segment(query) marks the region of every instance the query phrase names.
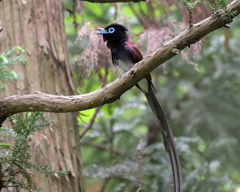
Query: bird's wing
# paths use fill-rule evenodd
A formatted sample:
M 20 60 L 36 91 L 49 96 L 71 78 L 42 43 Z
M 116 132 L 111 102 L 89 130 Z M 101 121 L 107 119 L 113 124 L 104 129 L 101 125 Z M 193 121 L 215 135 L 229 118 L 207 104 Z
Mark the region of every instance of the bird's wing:
M 161 130 L 163 135 L 165 150 L 169 153 L 173 174 L 174 182 L 174 186 L 175 192 L 182 192 L 182 178 L 181 167 L 179 157 L 177 151 L 176 146 L 172 132 L 170 127 L 165 116 L 161 107 L 157 99 L 154 91 L 155 91 L 154 87 L 152 83 L 150 73 L 146 78 L 141 80 L 136 86 L 144 93 L 153 112 L 158 121 L 158 122 L 162 128 Z M 128 55 L 131 60 L 134 64 L 142 60 L 143 58 L 142 54 L 141 53 L 131 42 L 127 41 L 126 43 L 125 41 L 125 47 Z
M 138 48 L 133 45 L 130 41 L 126 41 L 128 42 L 125 42 L 125 47 L 127 51 L 129 58 L 133 61 L 131 62 L 136 63 L 142 60 L 143 58 L 143 57 L 141 53 Z
M 135 63 L 133 64 L 137 63 L 143 59 L 143 57 L 141 53 L 138 48 L 133 45 L 130 41 L 126 41 L 128 42 L 125 42 L 125 46 L 127 53 L 128 57 L 130 58 L 131 62 Z M 151 88 L 155 91 L 155 89 L 152 83 L 152 79 L 150 74 L 148 74 L 145 78 L 147 79 L 142 79 L 136 86 L 143 92 L 147 92 L 149 88 L 148 89 L 149 84 Z M 147 82 L 145 81 L 147 80 Z

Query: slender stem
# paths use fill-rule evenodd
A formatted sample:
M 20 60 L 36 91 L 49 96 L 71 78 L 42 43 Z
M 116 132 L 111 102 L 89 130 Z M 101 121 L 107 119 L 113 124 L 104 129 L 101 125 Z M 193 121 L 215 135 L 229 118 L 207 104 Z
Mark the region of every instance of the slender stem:
M 87 131 L 91 129 L 97 115 L 102 106 L 98 106 L 100 107 L 97 107 L 92 117 L 85 127 L 83 128 L 85 129 L 81 130 L 80 134 L 79 135 L 80 140 L 86 133 Z
M 140 192 L 142 189 L 141 173 L 141 151 L 142 143 L 142 139 L 141 139 L 137 148 L 138 153 L 137 154 L 138 171 L 138 181 L 139 187 L 137 191 L 138 192 Z

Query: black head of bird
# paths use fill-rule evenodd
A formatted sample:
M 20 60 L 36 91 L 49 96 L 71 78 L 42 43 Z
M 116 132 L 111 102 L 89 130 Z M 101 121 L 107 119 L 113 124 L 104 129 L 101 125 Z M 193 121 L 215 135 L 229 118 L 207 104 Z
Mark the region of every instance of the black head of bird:
M 128 31 L 128 30 L 125 26 L 118 24 L 112 24 L 104 28 L 97 28 L 102 32 L 100 32 L 96 34 L 103 35 L 103 40 L 106 41 L 107 41 L 107 45 L 110 49 L 112 44 L 113 46 L 114 44 L 124 42 L 128 40 L 128 35 L 127 37 L 126 31 Z

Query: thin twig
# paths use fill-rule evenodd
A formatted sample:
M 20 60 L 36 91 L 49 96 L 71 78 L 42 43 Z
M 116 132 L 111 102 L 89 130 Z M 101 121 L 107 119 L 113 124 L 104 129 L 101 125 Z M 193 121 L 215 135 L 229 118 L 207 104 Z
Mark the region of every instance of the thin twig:
M 95 119 L 99 111 L 102 106 L 98 106 L 100 107 L 97 107 L 91 119 L 90 120 L 81 132 L 80 132 L 79 136 L 80 140 L 90 128 L 91 129 Z
M 93 147 L 99 149 L 109 151 L 111 150 L 109 146 L 104 144 L 95 144 L 89 141 L 81 141 L 81 144 L 87 146 Z M 114 148 L 113 147 L 112 152 L 119 155 L 125 155 L 125 154 L 124 150 Z
M 118 16 L 118 4 L 116 2 L 114 5 L 115 12 L 114 13 L 114 21 L 116 21 Z
M 19 186 L 19 184 L 14 184 L 10 185 L 4 185 L 3 188 L 14 187 Z
M 102 184 L 101 192 L 105 192 L 104 191 L 107 185 L 111 178 L 112 177 L 107 177 L 104 181 L 103 186 Z
M 138 174 L 137 178 L 138 176 L 138 181 L 139 187 L 137 191 L 138 192 L 140 192 L 142 189 L 141 174 L 141 151 L 142 143 L 142 139 L 141 139 L 137 148 L 138 153 L 137 156 L 138 170 Z

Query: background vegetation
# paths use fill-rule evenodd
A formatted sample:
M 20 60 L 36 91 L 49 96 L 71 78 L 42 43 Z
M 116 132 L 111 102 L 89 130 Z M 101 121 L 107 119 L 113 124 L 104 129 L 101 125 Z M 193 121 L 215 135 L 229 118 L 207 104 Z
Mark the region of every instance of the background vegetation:
M 211 34 L 155 70 L 151 73 L 158 97 L 168 119 L 174 134 L 182 166 L 184 191 L 193 192 L 225 192 L 240 191 L 240 168 L 239 164 L 240 154 L 240 131 L 239 126 L 240 108 L 240 41 L 240 21 L 238 17 L 231 25 L 231 29 L 223 28 Z M 168 154 L 165 152 L 160 131 L 144 96 L 138 89 L 133 88 L 122 96 L 117 102 L 94 109 L 84 111 L 79 114 L 79 136 L 81 143 L 84 183 L 86 192 L 110 192 L 137 191 L 141 183 L 142 191 L 173 191 L 172 174 Z M 189 26 L 189 15 L 185 5 L 189 2 L 184 0 L 185 4 L 172 0 L 152 1 L 130 4 L 95 4 L 79 1 L 70 1 L 64 0 L 64 16 L 68 47 L 77 94 L 87 93 L 97 89 L 114 80 L 118 75 L 112 66 L 110 53 L 107 49 L 101 37 L 96 35 L 96 28 L 105 26 L 111 23 L 116 22 L 123 24 L 129 29 L 128 33 L 132 42 L 141 50 L 144 56 L 149 54 L 162 44 L 176 35 Z M 212 14 L 210 9 L 202 4 L 198 4 L 193 8 L 192 18 L 193 24 Z M 15 72 L 7 71 L 12 74 L 11 78 L 16 78 Z M 84 134 L 81 130 L 92 128 Z M 141 173 L 139 169 L 139 154 L 141 165 Z M 137 149 L 142 139 L 141 150 Z
M 152 74 L 159 99 L 168 118 L 174 134 L 179 152 L 183 171 L 184 191 L 237 191 L 240 181 L 239 159 L 240 155 L 239 144 L 239 119 L 240 113 L 238 109 L 240 105 L 239 89 L 240 65 L 240 44 L 238 40 L 240 36 L 240 20 L 236 19 L 231 25 L 231 29 L 221 29 L 213 33 L 193 46 L 154 71 Z M 136 191 L 139 185 L 138 180 L 139 175 L 137 157 L 137 148 L 141 138 L 143 142 L 141 152 L 141 170 L 142 176 L 141 180 L 143 191 L 172 191 L 172 178 L 169 160 L 162 143 L 162 139 L 152 114 L 143 95 L 135 88 L 134 88 L 122 96 L 120 100 L 110 105 L 103 106 L 98 113 L 91 131 L 87 132 L 81 140 L 82 145 L 81 149 L 86 190 L 92 191 Z M 158 47 L 164 42 L 173 37 L 188 26 L 188 11 L 182 4 L 172 1 L 154 1 L 149 3 L 125 4 L 101 4 L 81 3 L 76 6 L 65 1 L 65 8 L 73 10 L 82 10 L 74 12 L 74 16 L 65 10 L 65 22 L 69 49 L 79 93 L 84 93 L 92 91 L 117 78 L 116 72 L 112 68 L 110 55 L 102 44 L 101 37 L 96 36 L 96 27 L 103 27 L 113 22 L 119 22 L 128 27 L 130 38 L 140 49 L 145 56 Z M 197 5 L 193 17 L 193 24 L 212 14 L 210 10 L 202 5 Z M 83 112 L 79 119 L 80 131 L 86 126 L 94 113 L 94 109 Z M 78 37 L 75 30 L 79 30 Z

